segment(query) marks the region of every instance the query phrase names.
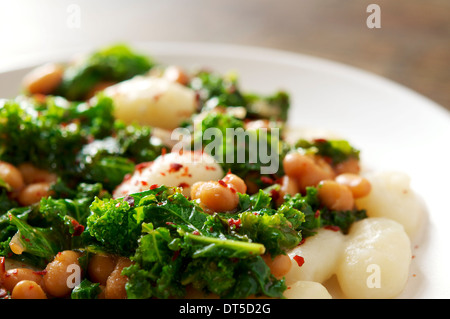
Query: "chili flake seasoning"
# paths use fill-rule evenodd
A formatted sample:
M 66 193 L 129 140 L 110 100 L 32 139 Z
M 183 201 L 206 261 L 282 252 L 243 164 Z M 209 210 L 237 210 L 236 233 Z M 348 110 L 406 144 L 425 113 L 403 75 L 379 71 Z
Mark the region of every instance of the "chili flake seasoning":
M 303 257 L 298 255 L 295 255 L 293 258 L 297 263 L 300 268 L 304 263 L 305 262 Z

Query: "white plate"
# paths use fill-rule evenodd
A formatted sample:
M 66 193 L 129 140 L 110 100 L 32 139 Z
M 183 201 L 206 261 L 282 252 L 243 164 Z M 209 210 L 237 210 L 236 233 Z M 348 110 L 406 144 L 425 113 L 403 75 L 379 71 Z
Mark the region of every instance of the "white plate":
M 234 70 L 238 72 L 243 90 L 263 93 L 271 93 L 278 89 L 284 89 L 290 93 L 292 100 L 290 124 L 295 127 L 330 131 L 341 135 L 362 151 L 362 161 L 368 166 L 378 170 L 396 170 L 405 172 L 411 176 L 413 189 L 423 198 L 428 214 L 428 222 L 424 233 L 412 249 L 414 257 L 409 282 L 401 298 L 450 298 L 450 277 L 447 270 L 450 260 L 448 252 L 450 216 L 448 184 L 450 180 L 449 160 L 450 156 L 450 116 L 448 111 L 426 98 L 406 88 L 382 78 L 344 65 L 312 57 L 269 49 L 217 44 L 193 43 L 136 43 L 131 45 L 154 57 L 156 61 L 169 64 L 177 64 L 188 68 L 207 67 L 223 72 Z M 66 61 L 76 53 L 91 50 L 93 46 L 88 48 L 42 53 L 0 72 L 0 97 L 14 97 L 18 92 L 21 78 L 31 67 L 47 61 Z

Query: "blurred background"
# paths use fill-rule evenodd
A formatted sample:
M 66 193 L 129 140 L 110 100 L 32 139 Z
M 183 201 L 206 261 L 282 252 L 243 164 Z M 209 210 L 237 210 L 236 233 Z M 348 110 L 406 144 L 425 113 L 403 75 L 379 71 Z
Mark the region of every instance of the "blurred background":
M 0 0 L 0 70 L 19 65 L 31 55 L 41 52 L 86 45 L 100 45 L 118 41 L 188 41 L 228 43 L 272 48 L 316 56 L 351 65 L 393 80 L 426 96 L 450 110 L 450 0 L 444 0 L 284 0 L 120 0 Z M 374 12 L 366 12 L 369 4 L 377 4 L 380 9 L 380 28 L 368 28 L 367 19 Z

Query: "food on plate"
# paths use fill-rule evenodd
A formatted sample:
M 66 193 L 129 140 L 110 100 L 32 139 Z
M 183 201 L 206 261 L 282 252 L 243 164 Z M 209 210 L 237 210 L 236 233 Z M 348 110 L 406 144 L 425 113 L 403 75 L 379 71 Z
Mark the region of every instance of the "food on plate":
M 281 90 L 267 95 L 241 90 L 237 73 L 222 74 L 208 69 L 198 69 L 162 64 L 121 44 L 99 49 L 66 63 L 48 63 L 31 71 L 22 81 L 23 92 L 15 98 L 0 100 L 0 297 L 17 299 L 40 299 L 63 298 L 80 299 L 255 298 L 328 299 L 334 297 L 327 284 L 335 277 L 344 298 L 396 298 L 407 284 L 412 257 L 411 244 L 423 222 L 423 213 L 405 173 L 365 172 L 361 171 L 360 150 L 347 140 L 323 135 L 289 139 L 290 94 Z

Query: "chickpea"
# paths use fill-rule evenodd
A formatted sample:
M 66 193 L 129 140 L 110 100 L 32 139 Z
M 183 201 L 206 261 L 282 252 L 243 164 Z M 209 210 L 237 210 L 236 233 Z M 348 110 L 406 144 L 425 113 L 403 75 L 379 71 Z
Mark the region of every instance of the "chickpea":
M 31 94 L 42 94 L 46 95 L 51 93 L 58 87 L 62 80 L 64 71 L 60 65 L 52 63 L 49 63 L 36 68 L 26 75 L 23 80 L 23 88 Z
M 57 175 L 46 170 L 38 168 L 33 165 L 29 163 L 23 163 L 18 166 L 18 168 L 22 175 L 26 184 L 31 184 L 35 183 L 44 182 L 53 183 L 57 181 Z
M 302 154 L 298 152 L 292 152 L 287 154 L 283 160 L 283 165 L 286 175 L 296 179 L 300 192 L 304 192 L 308 186 L 316 186 L 321 181 L 327 179 L 331 179 L 335 176 L 331 166 L 324 160 L 321 157 Z
M 318 186 L 318 196 L 320 201 L 327 207 L 332 210 L 337 210 L 341 211 L 350 210 L 354 207 L 354 199 L 350 188 L 344 185 L 340 184 L 335 181 L 330 180 L 326 180 L 320 182 Z
M 165 70 L 163 76 L 168 80 L 174 82 L 176 82 L 183 85 L 187 85 L 189 82 L 189 77 L 180 67 L 174 66 L 168 66 Z
M 44 286 L 47 293 L 55 297 L 63 297 L 67 296 L 71 292 L 71 288 L 69 286 L 67 282 L 68 278 L 72 275 L 68 268 L 71 265 L 79 265 L 78 259 L 81 255 L 81 253 L 69 250 L 67 250 L 59 253 L 55 256 L 54 260 L 47 265 L 45 272 L 43 276 L 44 282 Z
M 39 202 L 42 198 L 50 196 L 52 194 L 51 187 L 51 183 L 45 182 L 41 182 L 39 183 L 35 183 L 27 185 L 18 195 L 18 201 L 21 205 L 26 206 Z
M 334 168 L 335 172 L 337 175 L 345 173 L 348 173 L 359 174 L 360 170 L 359 160 L 357 158 L 351 157 L 349 158 L 343 162 L 336 164 Z
M 11 269 L 7 271 L 4 275 L 3 280 L 3 287 L 9 291 L 12 291 L 18 282 L 25 280 L 33 281 L 39 285 L 42 285 L 43 281 L 42 275 L 37 272 L 30 269 L 22 268 L 15 269 Z
M 11 164 L 3 161 L 0 161 L 0 179 L 2 180 L 10 186 L 13 190 L 14 191 L 18 191 L 22 190 L 25 185 L 25 183 L 22 175 L 18 168 Z
M 195 183 L 191 191 L 191 199 L 199 199 L 201 204 L 207 212 L 225 212 L 234 210 L 238 206 L 239 200 L 237 193 L 232 191 L 226 184 L 221 184 L 215 181 L 208 182 L 200 182 L 200 184 Z
M 279 255 L 274 258 L 272 258 L 269 254 L 265 254 L 261 256 L 266 264 L 267 264 L 270 269 L 272 274 L 277 278 L 281 278 L 288 273 L 291 268 L 292 264 L 290 257 L 287 255 Z
M 226 184 L 233 188 L 239 193 L 245 194 L 247 190 L 247 186 L 243 180 L 238 176 L 234 174 L 229 173 L 222 179 Z
M 359 175 L 354 174 L 350 173 L 339 174 L 335 179 L 335 181 L 340 184 L 349 187 L 353 195 L 353 198 L 361 198 L 366 196 L 370 193 L 371 189 L 371 185 L 369 181 L 365 178 Z
M 11 296 L 12 299 L 47 299 L 47 297 L 44 291 L 40 285 L 33 281 L 29 280 L 23 280 L 17 283 L 12 291 Z
M 121 274 L 124 268 L 128 267 L 133 264 L 130 259 L 124 257 L 120 257 L 117 262 L 115 268 L 109 276 L 107 280 L 105 289 L 104 290 L 104 295 L 106 299 L 126 299 L 127 297 L 125 286 L 128 281 L 128 277 Z
M 280 183 L 279 195 L 275 200 L 277 205 L 281 205 L 284 201 L 284 197 L 285 195 L 289 195 L 293 196 L 298 193 L 299 193 L 299 188 L 296 179 L 285 175 L 281 178 Z
M 287 195 L 287 194 L 293 196 L 298 193 L 299 193 L 299 188 L 297 184 L 296 180 L 286 175 L 281 178 L 281 185 L 280 192 L 282 196 Z
M 90 259 L 87 270 L 90 278 L 93 282 L 97 282 L 105 286 L 108 278 L 115 268 L 117 261 L 115 257 L 110 255 L 102 254 L 96 254 Z
M 239 203 L 239 199 L 238 192 L 243 193 L 247 192 L 247 187 L 244 181 L 236 175 L 229 173 L 221 181 L 198 182 L 193 185 L 191 189 L 191 199 L 199 199 L 201 205 L 206 212 L 226 212 L 235 210 Z

